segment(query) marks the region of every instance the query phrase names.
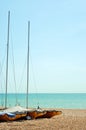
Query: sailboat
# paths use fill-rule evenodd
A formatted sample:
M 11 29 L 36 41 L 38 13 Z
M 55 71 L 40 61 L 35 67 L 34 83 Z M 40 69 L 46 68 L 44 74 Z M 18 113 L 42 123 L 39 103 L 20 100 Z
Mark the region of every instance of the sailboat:
M 7 95 L 8 79 L 8 62 L 9 46 L 9 34 L 10 18 L 10 10 L 8 13 L 8 30 L 7 45 L 7 56 L 6 71 L 6 87 L 5 102 L 5 110 L 1 111 L 0 112 L 0 121 L 12 121 L 17 120 L 22 118 L 29 119 L 45 118 L 50 118 L 56 115 L 60 115 L 62 113 L 61 111 L 51 110 L 43 110 L 39 108 L 41 107 L 36 108 L 38 109 L 34 109 L 32 110 L 33 109 L 28 109 L 28 95 L 29 81 L 28 83 L 29 75 L 29 39 L 30 25 L 30 21 L 28 21 L 28 44 L 27 59 L 27 87 L 26 102 L 26 108 L 23 108 L 19 106 L 11 107 L 12 108 L 7 108 Z
M 29 110 L 28 107 L 28 90 L 29 82 L 28 84 L 29 74 L 29 35 L 30 27 L 30 23 L 28 20 L 28 45 L 27 60 L 27 87 L 26 102 L 26 108 L 23 108 L 19 106 L 11 107 L 12 108 L 7 108 L 7 95 L 8 81 L 8 60 L 9 56 L 8 58 L 9 54 L 9 34 L 10 20 L 10 10 L 8 13 L 8 29 L 7 44 L 7 55 L 6 70 L 6 86 L 5 101 L 5 110 L 1 111 L 0 112 L 0 121 L 12 121 L 17 120 L 23 118 L 31 119 L 35 119 L 40 116 L 44 115 L 46 113 L 43 111 L 33 110 Z
M 0 112 L 0 120 L 3 121 L 11 121 L 19 119 L 23 117 L 26 117 L 27 115 L 27 109 L 23 108 L 19 106 L 11 107 L 12 108 L 7 108 L 7 95 L 8 81 L 8 60 L 9 56 L 8 58 L 9 54 L 9 34 L 10 20 L 10 10 L 8 13 L 8 30 L 7 43 L 7 56 L 6 69 L 6 87 L 5 100 L 5 110 L 1 111 Z
M 27 119 L 31 118 L 32 119 L 45 118 L 50 118 L 54 116 L 62 114 L 62 111 L 54 110 L 45 110 L 41 109 L 38 105 L 38 108 L 34 110 L 29 110 L 27 113 Z M 29 67 L 29 34 L 30 26 L 30 22 L 28 22 L 28 51 L 27 58 L 28 56 L 27 61 L 27 71 L 28 69 L 27 74 L 27 109 L 28 107 L 28 82 L 29 72 L 28 74 L 29 70 L 28 71 Z

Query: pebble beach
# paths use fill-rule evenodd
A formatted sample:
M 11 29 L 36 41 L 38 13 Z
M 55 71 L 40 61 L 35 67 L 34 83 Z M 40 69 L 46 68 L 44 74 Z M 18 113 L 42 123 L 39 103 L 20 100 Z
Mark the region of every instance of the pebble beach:
M 10 122 L 0 122 L 0 130 L 86 130 L 86 111 L 84 108 L 83 110 L 79 109 L 59 109 L 63 112 L 61 113 L 63 114 L 55 116 L 49 119 L 45 118 L 41 119 L 29 120 L 21 120 Z

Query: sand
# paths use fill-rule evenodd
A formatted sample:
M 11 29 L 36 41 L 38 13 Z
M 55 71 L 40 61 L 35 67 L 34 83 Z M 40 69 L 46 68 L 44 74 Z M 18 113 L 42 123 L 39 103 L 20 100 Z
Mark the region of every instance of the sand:
M 54 116 L 53 118 L 47 119 L 48 118 L 42 119 L 28 120 L 24 120 L 9 122 L 0 122 L 0 130 L 86 130 L 86 110 L 66 109 L 60 109 L 63 113 L 62 115 Z

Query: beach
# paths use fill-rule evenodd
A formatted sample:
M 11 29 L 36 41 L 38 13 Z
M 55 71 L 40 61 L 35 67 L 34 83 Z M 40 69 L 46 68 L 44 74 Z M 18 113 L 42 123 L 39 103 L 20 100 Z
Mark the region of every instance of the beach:
M 86 110 L 84 109 L 58 109 L 56 110 L 61 110 L 62 112 L 62 114 L 60 115 L 55 116 L 49 119 L 45 118 L 41 119 L 29 120 L 21 120 L 10 122 L 0 122 L 0 130 L 29 130 L 27 129 L 34 130 L 86 130 Z

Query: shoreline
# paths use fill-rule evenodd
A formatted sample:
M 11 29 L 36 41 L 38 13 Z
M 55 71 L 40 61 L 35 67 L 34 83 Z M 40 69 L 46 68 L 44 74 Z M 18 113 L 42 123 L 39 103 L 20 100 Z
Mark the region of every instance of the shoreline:
M 14 130 L 29 130 L 27 129 L 34 130 L 49 130 L 47 129 L 52 130 L 85 130 L 86 128 L 86 109 L 65 109 L 53 108 L 54 110 L 58 110 L 62 111 L 62 114 L 60 115 L 55 116 L 49 119 L 45 118 L 38 119 L 32 120 L 22 120 L 10 122 L 0 122 L 0 130 L 5 130 L 3 129 L 9 130 L 13 129 Z M 51 108 L 47 108 L 50 109 L 51 111 Z

